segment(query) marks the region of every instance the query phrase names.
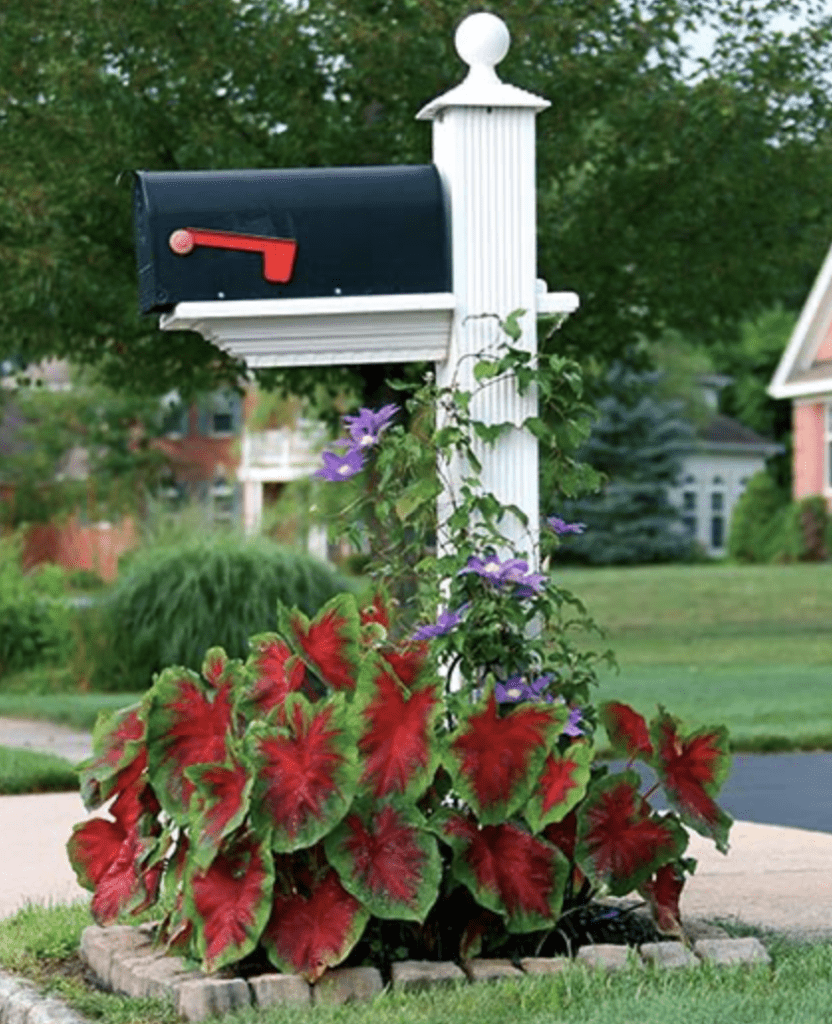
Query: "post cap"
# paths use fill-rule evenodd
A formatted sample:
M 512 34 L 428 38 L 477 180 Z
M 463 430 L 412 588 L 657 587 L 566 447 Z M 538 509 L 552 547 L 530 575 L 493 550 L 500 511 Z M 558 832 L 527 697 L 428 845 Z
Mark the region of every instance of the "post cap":
M 468 66 L 468 74 L 462 83 L 426 105 L 416 116 L 421 120 L 432 120 L 449 107 L 524 108 L 539 112 L 550 105 L 548 101 L 500 80 L 495 68 L 506 55 L 510 44 L 510 34 L 505 22 L 494 14 L 481 12 L 466 17 L 457 28 L 454 41 L 458 55 Z
M 492 13 L 483 12 L 467 16 L 459 25 L 455 34 L 455 47 L 462 60 L 469 65 L 469 73 L 484 74 L 496 77 L 495 66 L 501 62 L 508 52 L 510 41 L 510 34 L 504 21 Z

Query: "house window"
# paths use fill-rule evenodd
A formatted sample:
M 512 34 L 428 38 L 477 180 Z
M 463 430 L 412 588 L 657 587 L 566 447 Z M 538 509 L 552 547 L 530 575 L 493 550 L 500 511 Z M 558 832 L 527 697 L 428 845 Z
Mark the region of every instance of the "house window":
M 710 500 L 711 519 L 710 524 L 710 543 L 712 549 L 722 549 L 725 545 L 725 499 L 724 490 L 716 490 L 711 491 Z M 713 483 L 715 487 L 723 487 L 724 483 L 720 477 L 715 477 Z
M 172 438 L 179 438 L 188 434 L 188 407 L 184 405 L 176 392 L 172 392 L 162 399 L 163 408 L 162 419 L 162 432 L 164 436 Z
M 693 490 L 686 490 L 682 492 L 682 521 L 689 536 L 693 538 L 696 537 L 698 528 L 697 517 L 697 493 Z
M 200 416 L 202 433 L 217 437 L 225 437 L 235 434 L 239 428 L 241 417 L 241 401 L 239 396 L 235 393 L 227 391 L 213 393 L 207 400 Z

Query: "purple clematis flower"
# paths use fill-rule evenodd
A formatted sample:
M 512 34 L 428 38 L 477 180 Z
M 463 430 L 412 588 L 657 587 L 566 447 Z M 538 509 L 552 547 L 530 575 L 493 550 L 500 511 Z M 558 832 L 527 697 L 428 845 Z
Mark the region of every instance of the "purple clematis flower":
M 518 597 L 528 597 L 540 591 L 546 579 L 545 575 L 538 573 L 530 573 L 527 561 L 517 558 L 511 558 L 501 562 L 494 554 L 483 558 L 471 555 L 465 568 L 460 570 L 460 574 L 473 573 L 500 586 L 514 584 L 517 588 L 516 592 Z
M 547 519 L 547 523 L 557 535 L 574 534 L 581 534 L 586 530 L 586 525 L 582 523 L 566 523 L 562 518 L 553 515 Z
M 348 479 L 360 472 L 364 464 L 364 459 L 360 449 L 352 448 L 341 454 L 325 450 L 322 454 L 323 468 L 318 470 L 314 475 L 329 481 L 337 482 Z
M 445 635 L 461 623 L 463 614 L 467 608 L 466 604 L 456 611 L 446 610 L 439 615 L 436 622 L 419 628 L 413 633 L 410 639 L 414 641 L 421 641 Z
M 568 720 L 562 732 L 566 735 L 572 737 L 583 736 L 583 730 L 578 726 L 583 717 L 580 708 L 575 707 L 570 709 Z
M 348 430 L 350 437 L 350 442 L 361 449 L 371 446 L 378 442 L 381 432 L 388 426 L 390 421 L 398 410 L 398 406 L 394 404 L 389 404 L 376 411 L 365 408 L 360 409 L 358 416 L 344 416 L 344 424 Z
M 477 556 L 471 556 L 465 568 L 460 570 L 459 574 L 473 573 L 484 579 L 498 583 L 502 582 L 501 574 L 504 570 L 504 564 L 495 556 L 489 556 L 485 558 L 481 558 Z
M 530 684 L 529 688 L 531 699 L 538 700 L 544 699 L 548 704 L 553 702 L 553 698 L 551 694 L 544 694 L 544 691 L 554 678 L 553 674 L 549 673 L 539 677 Z
M 505 681 L 495 684 L 495 696 L 499 703 L 516 703 L 522 701 L 538 701 L 542 699 L 549 703 L 553 702 L 552 696 L 548 694 L 544 695 L 543 691 L 554 677 L 550 674 L 546 674 L 527 684 L 522 675 L 515 675 Z
M 495 697 L 498 703 L 516 703 L 524 700 L 529 699 L 529 688 L 523 681 L 522 676 L 518 675 L 511 677 L 504 682 L 499 682 L 495 684 Z

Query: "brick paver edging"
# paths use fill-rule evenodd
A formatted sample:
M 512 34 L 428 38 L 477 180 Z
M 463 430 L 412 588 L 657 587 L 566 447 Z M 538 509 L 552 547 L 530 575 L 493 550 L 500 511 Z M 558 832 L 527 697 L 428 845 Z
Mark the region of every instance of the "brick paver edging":
M 244 980 L 233 976 L 231 969 L 210 977 L 197 970 L 186 970 L 181 959 L 152 946 L 152 925 L 137 926 L 87 927 L 82 934 L 81 955 L 102 986 L 129 996 L 162 998 L 174 1003 L 179 1014 L 189 1021 L 201 1021 L 207 1017 L 252 1006 L 263 1007 L 283 1002 L 306 1005 L 371 999 L 384 990 L 381 974 L 373 967 L 337 968 L 330 970 L 312 987 L 297 975 L 270 973 Z M 706 961 L 713 964 L 771 964 L 764 946 L 755 938 L 714 938 L 694 940 L 692 951 L 680 942 L 649 943 L 638 947 L 600 945 L 581 947 L 573 961 L 592 967 L 615 971 L 631 963 L 668 969 L 689 968 Z M 392 965 L 392 988 L 409 991 L 433 985 L 553 973 L 564 969 L 574 959 L 559 957 L 554 958 L 529 958 L 521 961 L 522 971 L 507 960 L 478 959 L 471 961 L 466 972 L 454 963 L 407 961 Z M 44 1021 L 36 1024 L 75 1024 L 75 1021 Z M 0 1009 L 0 1024 L 6 1023 Z
M 28 983 L 0 972 L 0 1024 L 87 1024 L 84 1018 L 79 1016 L 57 999 L 44 996 Z

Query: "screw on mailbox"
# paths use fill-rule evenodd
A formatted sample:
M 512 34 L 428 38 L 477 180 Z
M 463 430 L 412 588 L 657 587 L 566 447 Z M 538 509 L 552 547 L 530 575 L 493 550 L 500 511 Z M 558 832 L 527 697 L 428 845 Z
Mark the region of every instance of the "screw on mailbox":
M 267 281 L 275 283 L 286 283 L 291 280 L 297 248 L 297 242 L 289 239 L 272 238 L 226 231 L 201 229 L 188 227 L 174 231 L 169 237 L 168 244 L 174 253 L 181 256 L 187 256 L 197 246 L 203 246 L 240 251 L 263 253 L 263 276 Z

